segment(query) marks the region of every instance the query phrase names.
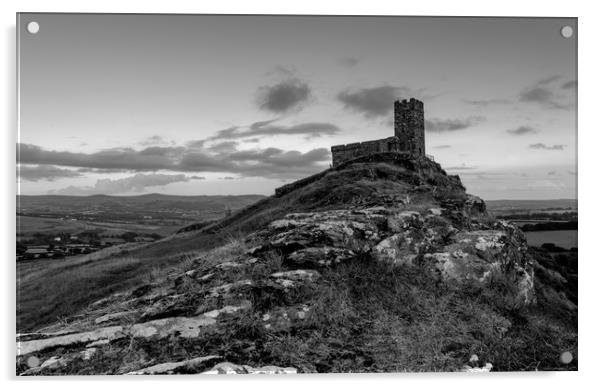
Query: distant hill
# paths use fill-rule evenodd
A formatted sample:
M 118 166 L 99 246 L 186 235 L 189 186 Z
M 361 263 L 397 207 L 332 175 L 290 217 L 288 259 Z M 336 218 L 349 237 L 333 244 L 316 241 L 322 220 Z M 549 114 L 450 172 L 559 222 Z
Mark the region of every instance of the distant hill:
M 486 201 L 488 210 L 494 212 L 498 211 L 527 210 L 538 210 L 556 208 L 569 209 L 577 209 L 577 199 L 554 199 L 550 200 L 490 200 Z
M 92 210 L 109 210 L 116 211 L 120 210 L 145 212 L 163 210 L 201 211 L 227 208 L 236 209 L 244 207 L 265 197 L 261 195 L 217 195 L 181 196 L 158 194 L 148 194 L 135 196 L 115 196 L 103 195 L 81 196 L 67 196 L 51 195 L 29 196 L 25 195 L 17 196 L 17 211 L 40 212 L 82 212 Z

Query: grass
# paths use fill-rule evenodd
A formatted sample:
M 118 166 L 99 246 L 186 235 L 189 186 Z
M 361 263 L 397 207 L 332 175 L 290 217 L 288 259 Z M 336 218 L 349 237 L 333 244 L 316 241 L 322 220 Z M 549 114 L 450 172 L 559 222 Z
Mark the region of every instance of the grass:
M 35 272 L 31 269 L 18 269 L 17 298 L 17 332 L 28 332 L 44 326 L 64 317 L 72 316 L 86 307 L 92 302 L 123 290 L 146 284 L 153 278 L 160 277 L 162 272 L 172 272 L 173 268 L 188 261 L 189 255 L 181 254 L 168 257 L 147 258 L 143 259 L 129 255 L 125 256 L 116 256 L 110 255 L 105 258 L 85 261 L 52 263 L 52 266 L 38 268 Z

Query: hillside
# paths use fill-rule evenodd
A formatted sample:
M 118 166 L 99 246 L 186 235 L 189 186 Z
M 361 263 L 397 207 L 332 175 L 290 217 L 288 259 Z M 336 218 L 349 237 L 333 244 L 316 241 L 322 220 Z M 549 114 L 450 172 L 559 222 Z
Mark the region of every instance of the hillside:
M 558 356 L 566 350 L 577 356 L 576 289 L 567 298 L 565 273 L 576 264 L 558 264 L 544 252 L 530 250 L 521 231 L 514 225 L 488 217 L 484 201 L 466 193 L 459 177 L 447 175 L 440 165 L 426 158 L 400 154 L 383 153 L 353 160 L 294 184 L 218 222 L 198 224 L 161 241 L 128 251 L 128 256 L 142 262 L 150 258 L 184 258 L 148 275 L 148 281 L 89 303 L 83 310 L 46 328 L 18 336 L 17 373 L 26 375 L 49 374 L 121 374 L 350 372 L 455 371 L 476 368 L 499 370 L 538 370 L 577 369 L 577 360 L 562 365 Z
M 17 213 L 36 216 L 40 215 L 61 217 L 66 216 L 83 216 L 97 220 L 101 220 L 109 218 L 130 221 L 144 216 L 159 218 L 179 218 L 193 220 L 198 219 L 222 217 L 225 209 L 238 210 L 265 197 L 260 195 L 246 195 L 230 196 L 220 195 L 210 196 L 206 195 L 198 196 L 180 196 L 157 194 L 148 194 L 135 196 L 110 196 L 106 195 L 76 196 L 43 195 L 37 196 L 17 196 Z

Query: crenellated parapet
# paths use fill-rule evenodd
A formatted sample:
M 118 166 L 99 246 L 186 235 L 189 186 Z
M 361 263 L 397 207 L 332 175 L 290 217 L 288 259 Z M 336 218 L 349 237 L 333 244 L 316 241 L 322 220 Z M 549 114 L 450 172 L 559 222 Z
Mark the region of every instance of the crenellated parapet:
M 404 146 L 397 137 L 391 137 L 383 139 L 333 146 L 331 148 L 333 159 L 333 167 L 335 167 L 346 161 L 371 154 L 386 152 L 405 152 L 410 151 L 403 148 Z

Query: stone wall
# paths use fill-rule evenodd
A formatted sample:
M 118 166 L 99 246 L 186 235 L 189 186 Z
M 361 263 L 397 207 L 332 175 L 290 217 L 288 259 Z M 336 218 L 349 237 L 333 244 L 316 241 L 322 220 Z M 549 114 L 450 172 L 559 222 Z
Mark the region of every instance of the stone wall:
M 384 139 L 355 143 L 344 145 L 339 145 L 331 147 L 331 150 L 333 158 L 333 167 L 335 167 L 346 161 L 367 155 L 385 152 L 405 152 L 409 151 L 407 145 L 400 141 L 400 139 L 396 137 L 390 137 Z

